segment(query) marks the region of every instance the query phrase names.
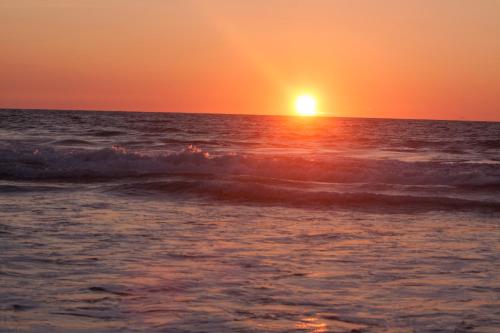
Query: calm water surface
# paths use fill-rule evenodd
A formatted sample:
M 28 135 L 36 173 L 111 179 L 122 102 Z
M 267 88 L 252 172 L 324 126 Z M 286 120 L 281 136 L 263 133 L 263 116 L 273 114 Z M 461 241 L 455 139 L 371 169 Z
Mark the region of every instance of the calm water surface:
M 500 332 L 500 123 L 208 115 L 0 110 L 0 332 L 481 332 Z

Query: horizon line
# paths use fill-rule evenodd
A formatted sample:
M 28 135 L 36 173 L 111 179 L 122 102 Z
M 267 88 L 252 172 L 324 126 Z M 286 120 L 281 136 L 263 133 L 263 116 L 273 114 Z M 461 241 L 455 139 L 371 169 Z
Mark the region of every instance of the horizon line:
M 132 110 L 109 110 L 87 109 L 62 109 L 40 108 L 0 107 L 0 111 L 18 110 L 23 111 L 45 111 L 68 112 L 111 112 L 146 113 L 161 113 L 203 115 L 214 115 L 237 116 L 257 116 L 280 117 L 304 117 L 299 115 L 289 114 L 260 114 L 256 113 L 252 114 L 246 113 L 235 113 L 213 112 L 201 112 L 169 111 L 154 111 Z M 500 120 L 477 120 L 455 119 L 446 119 L 438 118 L 440 119 L 422 118 L 401 118 L 381 117 L 371 116 L 373 117 L 350 116 L 342 116 L 331 114 L 322 114 L 320 113 L 313 117 L 307 117 L 310 118 L 328 118 L 351 119 L 368 119 L 391 120 L 404 120 L 427 121 L 444 121 L 467 122 L 477 122 L 500 123 Z

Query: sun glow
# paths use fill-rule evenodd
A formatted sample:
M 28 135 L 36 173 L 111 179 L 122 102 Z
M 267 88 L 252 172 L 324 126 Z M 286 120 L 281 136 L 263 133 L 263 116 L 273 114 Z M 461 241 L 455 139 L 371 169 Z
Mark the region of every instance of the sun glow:
M 305 116 L 315 116 L 317 113 L 317 101 L 315 97 L 311 95 L 307 94 L 305 94 L 297 97 L 295 101 L 295 109 L 298 115 Z

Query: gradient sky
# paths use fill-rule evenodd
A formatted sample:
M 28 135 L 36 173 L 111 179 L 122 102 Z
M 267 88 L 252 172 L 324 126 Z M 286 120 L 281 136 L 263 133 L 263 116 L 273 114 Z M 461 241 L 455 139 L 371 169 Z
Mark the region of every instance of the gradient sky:
M 451 119 L 500 120 L 500 0 L 343 0 L 90 0 L 0 0 L 0 107 L 238 113 L 275 114 L 290 114 L 292 97 L 304 90 L 318 95 L 322 113 L 343 116 Z

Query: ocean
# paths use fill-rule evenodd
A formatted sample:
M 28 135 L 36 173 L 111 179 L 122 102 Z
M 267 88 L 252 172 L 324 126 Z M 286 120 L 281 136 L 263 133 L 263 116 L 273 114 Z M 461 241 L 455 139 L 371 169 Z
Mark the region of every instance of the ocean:
M 30 110 L 0 110 L 0 332 L 346 332 L 500 332 L 500 123 L 482 122 L 159 113 Z

